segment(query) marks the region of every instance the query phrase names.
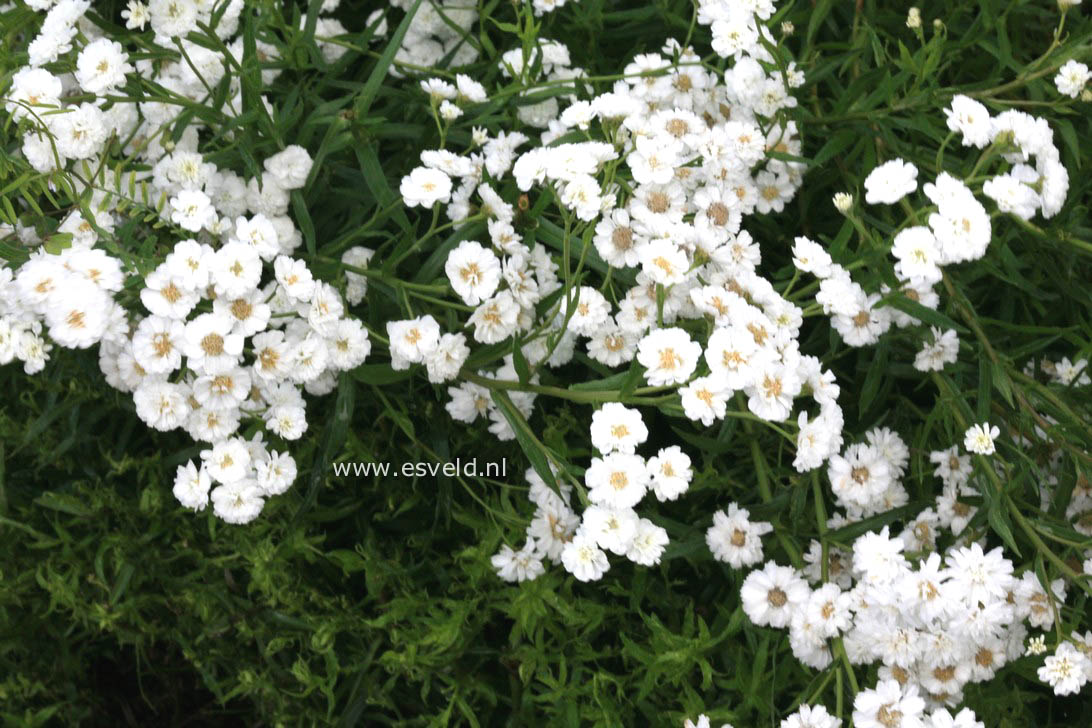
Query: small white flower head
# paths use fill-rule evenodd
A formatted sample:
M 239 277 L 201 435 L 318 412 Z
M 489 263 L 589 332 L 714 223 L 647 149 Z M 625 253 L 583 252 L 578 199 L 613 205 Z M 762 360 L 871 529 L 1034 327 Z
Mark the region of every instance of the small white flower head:
M 675 500 L 688 489 L 693 476 L 690 457 L 677 446 L 670 446 L 661 449 L 658 453 L 647 461 L 647 469 L 651 487 L 658 500 L 663 501 Z
M 106 38 L 99 38 L 87 44 L 81 51 L 77 60 L 76 79 L 85 92 L 96 95 L 102 95 L 115 89 L 124 82 L 125 74 L 132 72 L 133 68 L 128 62 L 128 57 L 120 43 Z
M 288 452 L 280 453 L 272 451 L 267 459 L 255 460 L 256 482 L 258 486 L 266 496 L 277 495 L 284 493 L 291 487 L 297 477 L 297 467 L 294 459 Z
M 843 722 L 838 718 L 831 715 L 823 705 L 802 705 L 799 710 L 789 716 L 781 722 L 780 728 L 841 728 Z
M 1056 695 L 1068 695 L 1078 693 L 1089 680 L 1088 675 L 1092 666 L 1089 662 L 1089 657 L 1069 642 L 1061 642 L 1053 655 L 1046 658 L 1043 666 L 1039 668 L 1037 672 L 1039 679 L 1048 684 L 1053 688 Z
M 620 403 L 612 402 L 605 404 L 593 413 L 590 429 L 592 444 L 604 455 L 615 451 L 627 454 L 633 454 L 638 446 L 647 439 L 648 431 L 638 410 L 627 407 Z
M 599 548 L 594 538 L 584 533 L 578 531 L 562 550 L 561 559 L 565 569 L 574 575 L 578 580 L 586 582 L 601 579 L 603 575 L 610 567 L 606 553 Z
M 289 190 L 299 189 L 303 187 L 311 171 L 313 161 L 308 152 L 301 146 L 293 144 L 273 156 L 266 158 L 263 165 L 266 171 L 282 189 Z
M 221 485 L 214 489 L 211 494 L 215 514 L 227 523 L 238 524 L 244 524 L 253 521 L 260 513 L 264 505 L 264 500 L 261 489 L 253 479 L 245 478 Z
M 832 259 L 828 252 L 819 244 L 806 237 L 801 236 L 796 238 L 792 249 L 794 266 L 802 272 L 810 273 L 819 278 L 826 278 L 831 274 Z
M 625 556 L 635 563 L 645 566 L 652 566 L 659 563 L 665 548 L 670 541 L 666 530 L 647 519 L 641 518 L 638 523 L 636 532 L 631 540 Z
M 1071 98 L 1078 98 L 1092 74 L 1086 64 L 1071 59 L 1062 66 L 1054 79 L 1058 92 Z
M 810 589 L 805 581 L 792 567 L 780 566 L 770 560 L 762 568 L 750 572 L 741 586 L 741 599 L 745 613 L 755 626 L 768 626 L 776 628 L 784 628 L 790 623 L 793 614 L 805 607 L 810 597 Z
M 397 370 L 407 369 L 410 364 L 424 362 L 427 356 L 434 352 L 440 341 L 440 326 L 430 314 L 415 319 L 387 322 L 386 327 L 392 358 L 391 367 Z
M 181 426 L 191 411 L 187 388 L 182 385 L 170 383 L 158 378 L 147 377 L 136 388 L 133 395 L 138 416 L 149 426 L 160 431 L 169 431 Z
M 216 210 L 208 196 L 200 190 L 181 190 L 174 197 L 170 198 L 171 221 L 186 230 L 192 232 L 198 232 L 211 226 L 217 218 Z
M 846 192 L 838 192 L 833 197 L 833 203 L 838 212 L 844 215 L 848 213 L 852 208 L 855 200 L 853 195 Z
M 914 366 L 918 371 L 939 371 L 947 364 L 953 363 L 958 359 L 959 343 L 958 336 L 955 330 L 950 329 L 943 332 L 934 325 L 931 329 L 932 340 L 925 340 L 922 348 L 915 357 Z
M 493 344 L 502 341 L 512 335 L 520 325 L 521 308 L 509 290 L 502 290 L 478 306 L 470 317 L 469 321 L 474 327 L 474 339 L 480 343 Z
M 281 249 L 277 229 L 273 221 L 261 212 L 249 218 L 237 216 L 231 238 L 231 242 L 240 242 L 252 248 L 263 261 L 272 261 L 277 256 Z
M 945 110 L 948 128 L 961 134 L 963 138 L 962 145 L 982 148 L 990 143 L 992 128 L 989 111 L 983 104 L 963 94 L 953 97 L 951 107 Z
M 600 547 L 617 555 L 625 555 L 638 530 L 639 516 L 630 508 L 615 508 L 592 504 L 583 512 L 581 530 L 595 539 Z
M 1001 432 L 997 426 L 991 426 L 987 421 L 970 427 L 965 433 L 964 448 L 970 452 L 985 455 L 991 455 L 996 452 L 995 441 Z
M 589 286 L 581 286 L 576 292 L 572 305 L 572 313 L 569 317 L 569 298 L 563 299 L 561 317 L 568 317 L 568 330 L 578 335 L 587 336 L 592 336 L 607 322 L 610 316 L 610 305 L 601 292 Z
M 685 330 L 675 327 L 654 330 L 642 338 L 638 345 L 637 359 L 646 369 L 645 378 L 651 386 L 658 386 L 685 383 L 694 372 L 702 352 L 701 345 L 693 341 Z
M 727 410 L 727 402 L 733 391 L 727 384 L 725 378 L 714 374 L 693 379 L 690 383 L 679 389 L 680 398 L 685 416 L 692 420 L 701 422 L 704 426 L 709 427 L 717 420 L 724 418 Z
M 887 728 L 891 726 L 914 727 L 922 726 L 922 717 L 925 707 L 925 701 L 920 697 L 917 684 L 908 683 L 905 687 L 895 680 L 885 680 L 878 683 L 876 687 L 858 692 L 854 700 L 853 725 L 857 728 Z
M 435 383 L 439 383 L 455 379 L 470 353 L 470 350 L 466 343 L 466 337 L 461 333 L 448 333 L 442 335 L 435 350 L 425 360 L 429 381 Z
M 44 313 L 50 336 L 58 345 L 70 348 L 87 348 L 101 340 L 106 333 L 109 322 L 107 317 L 113 300 L 102 289 L 92 283 L 71 276 L 64 280 L 58 290 L 50 296 Z
M 750 522 L 748 510 L 739 508 L 737 503 L 731 503 L 727 513 L 717 510 L 713 516 L 713 524 L 706 532 L 706 542 L 715 559 L 722 561 L 737 569 L 759 563 L 763 557 L 762 536 L 773 531 L 772 525 L 765 522 Z
M 402 179 L 400 191 L 406 205 L 410 207 L 420 205 L 424 207 L 431 207 L 437 202 L 447 203 L 451 199 L 452 183 L 450 177 L 440 170 L 423 167 L 418 167 Z
M 212 479 L 219 483 L 226 484 L 235 483 L 247 478 L 251 470 L 251 453 L 242 439 L 238 438 L 232 438 L 215 443 L 210 450 L 204 450 L 200 453 L 204 468 Z
M 491 563 L 500 578 L 506 581 L 518 583 L 535 579 L 544 573 L 544 567 L 538 551 L 536 541 L 529 536 L 524 545 L 519 551 L 514 551 L 508 544 L 503 545 L 498 553 L 491 557 Z
M 153 374 L 167 374 L 181 367 L 185 326 L 181 321 L 152 315 L 142 320 L 133 336 L 132 345 L 132 353 L 138 364 L 147 372 Z
M 613 452 L 601 458 L 594 457 L 585 474 L 585 482 L 589 490 L 588 497 L 592 502 L 612 508 L 628 509 L 637 505 L 645 494 L 648 484 L 647 466 L 645 460 L 638 455 Z
M 1040 634 L 1029 638 L 1026 648 L 1026 655 L 1037 656 L 1046 653 L 1045 634 Z
M 187 359 L 187 366 L 196 371 L 211 374 L 223 373 L 237 366 L 242 356 L 244 337 L 234 332 L 235 321 L 229 316 L 215 313 L 205 313 L 198 316 L 186 325 L 183 343 L 183 352 Z
M 211 480 L 204 468 L 198 469 L 191 460 L 187 464 L 178 466 L 173 490 L 173 494 L 184 507 L 199 511 L 204 509 L 209 501 L 209 491 L 211 487 Z
M 495 253 L 474 241 L 462 241 L 448 256 L 445 266 L 445 271 L 453 289 L 467 305 L 476 306 L 483 301 L 492 297 L 496 291 L 501 278 L 501 264 Z
M 690 266 L 690 262 L 685 252 L 669 239 L 665 238 L 656 238 L 642 245 L 638 252 L 638 256 L 645 274 L 654 282 L 666 286 L 677 284 L 685 280 Z
M 913 164 L 900 159 L 896 159 L 887 162 L 877 167 L 866 177 L 864 184 L 866 191 L 865 201 L 869 204 L 894 204 L 917 189 L 917 178 L 918 170 Z

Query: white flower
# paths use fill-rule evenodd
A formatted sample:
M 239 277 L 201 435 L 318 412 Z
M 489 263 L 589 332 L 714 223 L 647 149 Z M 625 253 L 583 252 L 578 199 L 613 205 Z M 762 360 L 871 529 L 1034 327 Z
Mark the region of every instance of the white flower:
M 303 187 L 311 171 L 313 161 L 308 152 L 302 146 L 291 144 L 280 152 L 265 159 L 263 165 L 267 173 L 272 176 L 278 185 L 285 190 L 291 190 L 298 189 Z
M 71 348 L 87 348 L 100 340 L 106 332 L 108 322 L 107 315 L 113 302 L 107 294 L 94 284 L 73 277 L 64 282 L 49 299 L 45 314 L 50 336 L 57 344 Z
M 633 454 L 637 446 L 647 439 L 648 431 L 638 410 L 629 408 L 620 403 L 611 402 L 605 404 L 593 413 L 590 431 L 592 443 L 600 453 L 605 455 L 615 451 L 627 454 Z
M 477 307 L 469 319 L 469 323 L 474 325 L 474 339 L 480 343 L 493 344 L 502 341 L 512 335 L 519 325 L 520 307 L 509 290 L 503 290 Z
M 719 510 L 713 514 L 713 524 L 706 532 L 706 542 L 715 559 L 725 562 L 735 568 L 756 564 L 762 560 L 763 552 L 761 537 L 773 530 L 772 524 L 764 522 L 750 522 L 747 509 L 740 509 L 736 503 L 731 503 L 727 514 Z
M 170 207 L 172 211 L 170 217 L 171 221 L 188 231 L 197 232 L 212 225 L 217 217 L 216 211 L 209 197 L 203 192 L 199 190 L 182 190 L 170 199 Z
M 367 330 L 358 319 L 340 319 L 334 326 L 326 341 L 330 368 L 345 371 L 351 370 L 363 363 L 371 351 L 371 343 L 369 339 Z M 437 353 L 441 351 L 446 337 L 451 335 L 445 335 L 441 340 L 441 346 L 437 348 Z M 432 357 L 426 362 L 431 368 L 432 364 Z M 456 335 L 461 339 L 462 335 Z
M 580 581 L 591 581 L 600 579 L 610 567 L 606 554 L 597 545 L 593 538 L 585 534 L 577 532 L 569 543 L 565 545 L 561 553 L 561 559 L 565 569 L 571 573 Z
M 269 453 L 268 459 L 255 461 L 256 483 L 265 496 L 282 494 L 288 490 L 295 480 L 297 473 L 297 467 L 295 461 L 289 453 L 279 453 L 275 451 Z
M 691 459 L 677 446 L 669 446 L 660 450 L 657 455 L 649 458 L 646 465 L 651 486 L 658 500 L 663 501 L 675 500 L 688 489 L 692 478 Z
M 570 299 L 566 297 L 562 303 L 561 317 L 568 317 L 568 330 L 578 335 L 591 336 L 603 326 L 608 321 L 610 314 L 610 305 L 602 293 L 589 286 L 581 286 L 577 291 L 572 303 L 572 312 L 570 317 L 569 312 Z
M 940 251 L 935 237 L 930 229 L 924 226 L 913 226 L 902 230 L 894 237 L 891 253 L 898 261 L 895 266 L 896 276 L 901 280 L 908 280 L 918 283 L 930 284 L 938 282 L 942 275 L 938 264 L 941 258 Z
M 475 306 L 494 295 L 501 278 L 501 264 L 493 251 L 482 247 L 480 243 L 473 241 L 462 241 L 448 256 L 445 266 L 445 272 L 453 289 L 467 305 Z
M 801 392 L 803 384 L 794 368 L 778 363 L 772 363 L 764 366 L 757 370 L 752 384 L 744 390 L 748 395 L 748 407 L 752 413 L 768 421 L 778 422 L 787 419 L 791 413 L 794 398 Z
M 491 563 L 500 578 L 509 582 L 521 582 L 535 579 L 545 571 L 533 538 L 529 537 L 520 551 L 515 551 L 506 544 L 502 546 L 499 552 L 491 557 Z
M 169 431 L 182 425 L 191 410 L 188 400 L 186 388 L 181 385 L 169 383 L 161 379 L 147 377 L 135 390 L 133 395 L 137 413 L 141 420 L 154 429 L 162 431 Z
M 178 465 L 172 493 L 184 507 L 198 511 L 203 510 L 209 501 L 209 492 L 211 485 L 211 480 L 204 468 L 198 470 L 191 459 L 186 465 Z
M 252 457 L 243 440 L 239 438 L 231 438 L 214 444 L 210 450 L 204 450 L 200 453 L 204 468 L 212 479 L 223 484 L 237 483 L 247 477 L 250 470 Z
M 215 514 L 227 523 L 238 524 L 244 524 L 254 520 L 260 513 L 264 505 L 261 488 L 251 479 L 243 479 L 221 485 L 214 489 L 211 494 Z
M 164 261 L 164 265 L 157 269 L 161 278 L 173 279 L 177 287 L 184 291 L 193 291 L 204 290 L 209 284 L 209 263 L 213 255 L 212 246 L 199 244 L 194 239 L 187 239 L 178 242 Z
M 150 374 L 166 374 L 181 367 L 181 361 L 185 327 L 181 321 L 152 315 L 146 318 L 140 323 L 133 337 L 133 355 L 139 365 Z
M 990 426 L 988 422 L 980 424 L 975 424 L 968 429 L 965 434 L 964 447 L 970 452 L 985 455 L 992 455 L 996 450 L 994 441 L 999 436 L 1000 432 L 998 426 Z
M 647 489 L 648 481 L 647 467 L 644 459 L 638 455 L 618 452 L 612 452 L 601 458 L 593 457 L 590 465 L 585 474 L 585 482 L 588 487 L 588 498 L 594 503 L 598 503 L 613 508 L 632 508 L 642 499 Z
M 224 314 L 207 313 L 198 316 L 186 325 L 183 347 L 183 352 L 187 358 L 187 366 L 196 371 L 212 374 L 218 374 L 237 366 L 242 354 L 244 340 L 243 336 L 233 333 L 234 321 Z
M 656 283 L 667 286 L 682 282 L 686 277 L 690 264 L 686 254 L 670 240 L 663 238 L 656 238 L 646 243 L 639 249 L 638 254 L 643 269 L 650 279 Z
M 1062 66 L 1054 79 L 1055 84 L 1059 93 L 1077 99 L 1092 74 L 1086 64 L 1071 59 Z
M 656 329 L 642 338 L 638 345 L 637 359 L 646 369 L 645 378 L 651 386 L 659 386 L 683 383 L 687 381 L 694 372 L 702 352 L 700 344 L 693 341 L 685 330 L 678 328 Z
M 873 689 L 866 689 L 857 693 L 854 700 L 854 711 L 852 717 L 854 728 L 890 728 L 895 725 L 901 728 L 924 728 L 921 719 L 926 704 L 918 694 L 918 685 L 908 683 L 904 689 L 896 680 L 883 680 Z
M 669 540 L 666 530 L 647 519 L 641 518 L 638 523 L 637 530 L 631 541 L 625 555 L 629 559 L 635 563 L 645 566 L 652 566 L 659 563 L 665 548 Z
M 822 246 L 806 237 L 801 236 L 796 238 L 792 249 L 794 266 L 800 271 L 811 273 L 819 278 L 825 278 L 830 274 L 832 261 L 831 257 Z
M 983 104 L 963 94 L 953 97 L 951 107 L 945 110 L 948 128 L 952 131 L 956 131 L 962 134 L 964 146 L 974 146 L 981 149 L 990 143 L 992 127 L 989 112 Z
M 138 29 L 143 31 L 150 18 L 148 8 L 144 3 L 137 0 L 129 0 L 126 9 L 121 12 L 122 18 L 126 20 L 126 28 L 131 30 Z
M 431 207 L 438 201 L 446 203 L 450 200 L 452 187 L 451 179 L 442 171 L 419 166 L 401 180 L 400 191 L 406 205 L 412 207 L 418 205 L 425 207 Z
M 426 315 L 416 319 L 387 322 L 386 328 L 392 358 L 391 367 L 396 370 L 407 369 L 411 363 L 421 363 L 437 348 L 440 337 L 440 327 L 432 316 Z
M 745 613 L 755 626 L 768 626 L 776 628 L 786 627 L 792 619 L 792 615 L 806 605 L 810 595 L 810 590 L 806 582 L 792 567 L 780 566 L 769 560 L 762 569 L 751 571 L 742 584 L 740 595 Z
M 1063 642 L 1058 645 L 1054 655 L 1045 658 L 1043 666 L 1039 668 L 1037 672 L 1039 679 L 1053 687 L 1056 695 L 1077 694 L 1088 680 L 1089 664 L 1089 657 L 1077 649 L 1069 642 Z
M 680 398 L 684 413 L 690 420 L 699 420 L 707 427 L 711 426 L 716 419 L 723 419 L 726 413 L 728 399 L 733 391 L 727 387 L 725 379 L 717 375 L 697 377 L 686 386 L 679 389 Z
M 248 219 L 242 216 L 237 217 L 229 244 L 236 242 L 240 242 L 248 246 L 264 261 L 272 261 L 281 250 L 278 233 L 273 221 L 261 212 Z
M 780 728 L 841 728 L 842 721 L 831 715 L 824 706 L 820 705 L 813 706 L 803 705 L 797 711 L 781 721 Z
M 188 288 L 184 279 L 171 273 L 166 266 L 161 266 L 145 278 L 145 285 L 140 294 L 142 303 L 152 314 L 179 320 L 184 319 L 198 303 L 200 297 L 193 288 Z
M 869 204 L 893 204 L 914 191 L 917 187 L 917 178 L 918 170 L 914 165 L 901 159 L 896 159 L 887 162 L 877 167 L 866 177 L 864 184 L 866 191 L 865 201 Z
M 215 375 L 205 374 L 197 377 L 193 384 L 193 396 L 200 406 L 208 410 L 218 411 L 235 409 L 247 398 L 250 392 L 251 379 L 247 371 L 241 368 L 234 368 Z
M 264 420 L 268 429 L 275 434 L 286 440 L 297 440 L 306 432 L 308 425 L 304 408 L 300 406 L 288 404 L 273 406 L 265 413 Z
M 99 38 L 87 44 L 81 51 L 77 59 L 76 80 L 86 92 L 96 95 L 102 95 L 114 89 L 125 81 L 125 74 L 132 72 L 133 68 L 128 62 L 128 57 L 120 43 L 106 38 Z
M 914 366 L 918 371 L 940 371 L 944 365 L 953 363 L 957 360 L 959 347 L 958 335 L 955 331 L 950 329 L 943 332 L 935 326 L 931 328 L 932 341 L 925 341 L 922 348 L 915 357 Z

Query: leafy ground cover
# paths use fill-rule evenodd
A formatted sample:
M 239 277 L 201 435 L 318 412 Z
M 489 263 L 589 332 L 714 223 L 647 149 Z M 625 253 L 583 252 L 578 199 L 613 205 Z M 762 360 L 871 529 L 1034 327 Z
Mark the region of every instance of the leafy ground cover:
M 10 2 L 0 12 L 4 109 L 0 167 L 3 399 L 0 403 L 0 714 L 9 725 L 677 725 L 706 714 L 716 726 L 939 726 L 966 707 L 986 726 L 1081 726 L 1090 712 L 1092 553 L 1090 345 L 1090 119 L 1092 27 L 1087 8 L 1041 1 L 921 2 L 917 14 L 882 2 L 533 2 L 87 3 Z M 211 296 L 193 287 L 193 309 L 173 318 L 146 301 L 168 256 L 187 238 L 209 246 Z M 208 365 L 207 323 L 231 300 L 269 308 L 230 368 Z M 89 249 L 116 261 L 117 284 L 70 283 L 83 296 L 36 300 L 21 283 L 43 259 L 85 276 Z M 146 386 L 134 343 L 145 320 L 175 320 L 186 360 Z M 246 478 L 230 477 L 223 424 L 166 422 L 162 404 L 233 419 L 243 439 L 264 438 Z M 733 386 L 711 352 L 742 329 L 771 357 Z M 931 613 L 909 583 L 943 557 L 944 608 Z M 228 417 L 198 378 L 247 377 Z M 848 623 L 825 635 L 807 606 L 814 593 L 830 596 Z M 281 370 L 260 354 L 265 327 L 295 341 Z M 296 298 L 281 256 L 301 262 L 322 286 Z M 442 472 L 455 458 L 507 465 L 503 477 Z M 440 469 L 405 475 L 352 471 L 352 463 L 433 464 Z M 94 316 L 89 300 L 116 317 L 89 341 L 71 321 Z M 232 289 L 227 249 L 262 282 Z M 635 502 L 611 477 L 622 472 L 642 482 Z M 824 706 L 833 718 L 803 722 L 801 705 Z M 618 228 L 639 240 L 627 262 Z M 682 336 L 664 365 L 665 330 Z M 267 463 L 296 471 L 285 484 Z

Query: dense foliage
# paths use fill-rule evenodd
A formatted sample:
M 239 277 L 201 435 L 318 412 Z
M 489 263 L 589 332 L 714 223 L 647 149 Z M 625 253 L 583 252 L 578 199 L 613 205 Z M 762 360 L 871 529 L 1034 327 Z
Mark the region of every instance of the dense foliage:
M 877 665 L 851 664 L 839 638 L 829 667 L 808 667 L 795 657 L 788 630 L 754 625 L 739 596 L 748 571 L 716 559 L 706 539 L 715 512 L 736 503 L 773 530 L 762 538 L 765 559 L 802 569 L 812 541 L 847 552 L 867 532 L 898 534 L 943 492 L 931 454 L 958 445 L 976 422 L 1000 425 L 996 454 L 972 455 L 974 493 L 961 498 L 974 512 L 961 535 L 937 527 L 936 543 L 906 554 L 981 541 L 1042 584 L 1065 584 L 1045 629 L 1047 651 L 1091 629 L 1092 485 L 1092 389 L 1058 367 L 1092 357 L 1092 178 L 1092 116 L 1088 91 L 1065 95 L 1055 77 L 1067 62 L 1092 60 L 1092 23 L 1087 6 L 1061 8 L 1044 0 L 921 3 L 918 28 L 901 6 L 873 1 L 782 1 L 770 19 L 772 68 L 800 70 L 804 82 L 772 117 L 795 124 L 799 152 L 774 150 L 770 158 L 804 173 L 780 211 L 755 211 L 742 223 L 761 249 L 760 273 L 802 311 L 798 348 L 835 375 L 847 446 L 879 426 L 897 433 L 908 447 L 902 503 L 828 522 L 843 502 L 832 493 L 828 470 L 796 467 L 797 419 L 756 416 L 741 391 L 710 427 L 690 416 L 674 389 L 649 383 L 638 360 L 608 367 L 580 346 L 562 367 L 541 367 L 510 340 L 474 344 L 457 378 L 489 388 L 489 376 L 517 383 L 492 389 L 494 416 L 467 424 L 449 415 L 449 390 L 421 366 L 392 365 L 389 323 L 430 313 L 449 332 L 461 331 L 474 305 L 453 292 L 444 263 L 461 242 L 490 239 L 477 197 L 469 224 L 456 225 L 437 207 L 404 205 L 405 184 L 426 149 L 475 149 L 477 133 L 522 132 L 544 147 L 523 109 L 556 97 L 561 109 L 610 91 L 632 59 L 677 38 L 712 75 L 735 65 L 714 52 L 714 31 L 689 0 L 526 2 L 479 0 L 470 16 L 440 24 L 450 38 L 435 58 L 401 51 L 425 2 L 238 3 L 240 58 L 199 103 L 154 79 L 148 68 L 182 61 L 181 42 L 125 26 L 123 2 L 96 2 L 82 21 L 123 44 L 137 70 L 106 95 L 130 102 L 170 104 L 173 143 L 199 125 L 203 160 L 249 179 L 288 144 L 303 147 L 315 163 L 285 201 L 299 234 L 293 256 L 347 297 L 366 275 L 367 294 L 344 310 L 371 335 L 366 363 L 329 370 L 329 393 L 307 397 L 305 434 L 290 438 L 258 416 L 239 431 L 288 448 L 299 471 L 291 488 L 266 499 L 249 524 L 229 524 L 212 506 L 195 512 L 172 495 L 177 470 L 209 448 L 184 432 L 150 430 L 131 394 L 104 381 L 97 348 L 53 348 L 42 372 L 28 375 L 17 360 L 0 369 L 0 619 L 0 713 L 6 725 L 679 725 L 704 713 L 717 725 L 776 726 L 803 703 L 822 704 L 850 725 L 855 696 L 881 681 Z M 689 455 L 694 476 L 686 493 L 641 511 L 671 539 L 651 567 L 614 555 L 603 578 L 584 582 L 557 563 L 519 584 L 500 579 L 491 559 L 506 543 L 518 550 L 534 513 L 529 482 L 560 470 L 582 509 L 584 471 L 599 454 L 588 434 L 594 411 L 614 400 L 639 409 L 649 434 L 639 453 L 678 445 Z M 919 186 L 946 172 L 978 184 L 1014 166 L 1007 140 L 971 147 L 948 125 L 945 110 L 962 94 L 996 114 L 1015 109 L 1046 120 L 1069 180 L 1060 210 L 1037 217 L 1004 212 L 986 195 L 993 235 L 980 258 L 945 267 L 933 307 L 895 294 L 891 239 L 935 212 L 920 192 L 893 205 L 866 204 L 865 177 L 882 163 L 899 158 L 916 166 Z M 55 255 L 73 243 L 63 223 L 74 210 L 92 218 L 76 161 L 64 171 L 36 169 L 22 149 L 27 121 L 9 110 L 0 117 L 0 255 L 15 272 L 39 244 Z M 591 242 L 596 228 L 546 186 L 523 187 L 507 176 L 496 190 L 515 210 L 513 228 L 548 251 L 560 268 L 559 299 L 586 284 L 622 300 L 634 271 L 609 267 Z M 1058 696 L 1039 674 L 1045 658 L 1031 652 L 1013 658 L 991 680 L 966 684 L 962 701 L 987 727 L 1080 726 L 1092 712 L 1090 692 Z M 794 266 L 794 239 L 814 239 L 870 293 L 925 326 L 895 327 L 863 346 L 848 344 L 816 299 L 819 282 Z M 171 217 L 169 197 L 135 195 L 135 182 L 101 243 L 136 272 L 117 300 L 138 307 L 142 285 L 188 228 Z M 0 89 L 25 65 L 44 14 L 20 0 L 0 8 Z M 541 38 L 563 42 L 584 80 L 507 73 L 499 63 L 506 51 L 535 49 Z M 457 459 L 506 464 L 505 475 L 357 475 L 334 472 L 340 463 L 447 463 Z M 456 70 L 483 85 L 489 97 L 447 121 L 419 82 L 430 77 L 455 82 Z M 958 357 L 932 372 L 913 366 L 931 327 L 958 332 Z M 197 46 L 235 58 L 204 23 L 187 37 Z M 117 148 L 105 171 L 152 168 Z M 571 123 L 556 132 L 572 143 L 604 138 Z M 622 197 L 636 187 L 621 164 L 609 163 Z M 57 76 L 75 71 L 74 53 L 46 64 Z M 375 251 L 356 265 L 341 259 L 355 245 Z M 704 343 L 713 327 L 700 320 L 691 332 Z M 840 192 L 855 196 L 843 213 L 831 200 Z

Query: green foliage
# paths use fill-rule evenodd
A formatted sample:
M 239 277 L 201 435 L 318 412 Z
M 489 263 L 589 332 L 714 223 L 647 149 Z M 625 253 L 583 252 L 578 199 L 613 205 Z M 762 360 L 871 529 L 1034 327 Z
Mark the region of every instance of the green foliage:
M 1063 517 L 1069 494 L 1092 473 L 1092 396 L 1023 373 L 1029 359 L 1092 356 L 1092 179 L 1081 173 L 1092 157 L 1092 120 L 1088 104 L 1059 99 L 1051 79 L 1065 59 L 1089 59 L 1092 28 L 1087 9 L 1071 10 L 1060 36 L 1054 2 L 923 2 L 924 34 L 907 30 L 901 4 L 820 1 L 782 3 L 781 20 L 793 22 L 797 64 L 808 74 L 797 115 L 810 167 L 802 189 L 784 214 L 754 217 L 765 272 L 783 285 L 793 276 L 788 241 L 803 233 L 823 242 L 868 285 L 883 281 L 899 211 L 868 207 L 861 221 L 885 240 L 863 234 L 829 202 L 836 191 L 861 195 L 863 175 L 880 160 L 904 157 L 930 177 L 943 170 L 966 175 L 978 159 L 953 145 L 941 110 L 957 92 L 971 94 L 994 110 L 1025 108 L 1050 120 L 1071 177 L 1070 199 L 1060 214 L 1041 226 L 998 214 L 988 256 L 949 275 L 938 312 L 896 295 L 890 305 L 961 334 L 960 362 L 927 379 L 909 365 L 921 343 L 911 335 L 892 335 L 874 349 L 846 348 L 820 315 L 807 320 L 801 344 L 838 374 L 850 434 L 881 423 L 903 434 L 911 448 L 910 507 L 827 532 L 820 489 L 792 468 L 792 443 L 764 424 L 737 417 L 710 431 L 667 414 L 678 402 L 643 389 L 636 369 L 570 388 L 563 373 L 541 372 L 543 393 L 530 421 L 502 393 L 497 402 L 518 437 L 509 444 L 446 416 L 444 389 L 376 359 L 340 379 L 337 392 L 310 407 L 311 430 L 295 451 L 301 477 L 250 526 L 233 526 L 180 508 L 170 492 L 175 468 L 200 451 L 187 438 L 149 432 L 134 415 L 131 400 L 102 384 L 94 354 L 55 356 L 43 375 L 27 377 L 13 364 L 0 373 L 0 611 L 0 713 L 6 725 L 191 725 L 616 726 L 676 724 L 701 712 L 737 726 L 772 726 L 802 701 L 852 705 L 841 667 L 812 671 L 793 659 L 785 631 L 754 628 L 738 606 L 741 574 L 713 560 L 703 540 L 711 513 L 735 500 L 775 526 L 765 552 L 780 563 L 797 562 L 813 538 L 844 547 L 862 532 L 911 517 L 936 495 L 928 452 L 960 441 L 967 425 L 988 418 L 1023 432 L 1042 425 L 1064 454 L 1064 476 L 1048 512 L 1039 511 L 1044 453 L 1004 444 L 1002 460 L 977 463 L 992 484 L 971 527 L 1052 579 L 1071 574 L 1088 542 Z M 180 103 L 179 120 L 202 117 L 213 131 L 211 162 L 244 173 L 289 142 L 305 146 L 316 160 L 308 185 L 293 196 L 292 211 L 316 276 L 339 282 L 341 252 L 360 243 L 377 249 L 367 300 L 354 311 L 381 342 L 385 321 L 414 313 L 448 289 L 441 267 L 448 251 L 484 226 L 453 229 L 430 214 L 406 214 L 396 189 L 423 149 L 469 144 L 472 127 L 512 128 L 519 82 L 500 76 L 499 53 L 540 37 L 562 39 L 601 89 L 635 53 L 655 50 L 674 35 L 707 52 L 710 38 L 686 0 L 574 0 L 546 18 L 534 19 L 527 3 L 478 0 L 483 21 L 466 41 L 482 49 L 468 73 L 490 88 L 491 97 L 445 131 L 415 81 L 390 76 L 404 15 L 391 9 L 386 39 L 362 24 L 372 5 L 343 2 L 346 56 L 327 63 L 314 40 L 316 3 L 248 3 L 243 36 L 278 45 L 284 72 L 267 92 L 273 110 L 259 104 L 261 68 L 254 55 L 242 69 L 244 109 L 231 119 L 201 104 Z M 528 519 L 526 467 L 548 476 L 552 464 L 578 484 L 592 406 L 615 398 L 643 405 L 656 446 L 683 440 L 694 457 L 695 483 L 682 500 L 664 505 L 656 519 L 673 539 L 661 565 L 649 569 L 619 561 L 601 582 L 582 585 L 559 568 L 518 587 L 499 581 L 488 562 L 501 543 L 516 543 Z M 987 684 L 968 686 L 967 702 L 988 726 L 1080 726 L 1092 712 L 1092 697 L 1057 698 L 1035 678 L 1036 658 L 1021 658 Z M 17 156 L 18 135 L 7 117 L 0 139 L 0 220 L 32 224 L 59 250 L 63 179 L 37 173 Z M 333 462 L 446 462 L 457 457 L 507 463 L 507 477 L 335 477 Z M 532 198 L 518 221 L 529 234 L 588 268 L 606 270 L 589 244 Z M 123 221 L 115 233 L 117 254 L 141 270 L 172 241 Z M 137 183 L 87 169 L 88 177 L 127 193 L 130 221 L 149 221 L 164 202 L 141 197 Z M 1088 578 L 1072 580 L 1061 622 L 1089 628 Z M 0 15 L 4 48 L 34 20 L 23 6 Z M 121 93 L 135 99 L 163 98 L 169 91 L 132 81 Z M 114 32 L 122 3 L 103 2 L 94 11 Z M 472 369 L 510 353 L 506 347 L 476 351 Z M 4 53 L 0 60 L 4 80 L 25 60 Z M 4 241 L 0 256 L 19 264 L 26 253 Z

